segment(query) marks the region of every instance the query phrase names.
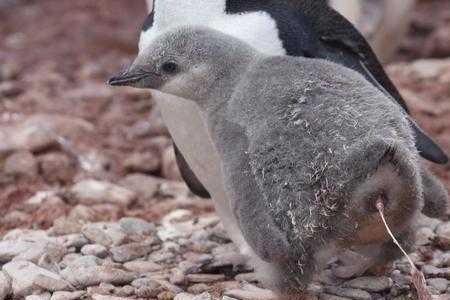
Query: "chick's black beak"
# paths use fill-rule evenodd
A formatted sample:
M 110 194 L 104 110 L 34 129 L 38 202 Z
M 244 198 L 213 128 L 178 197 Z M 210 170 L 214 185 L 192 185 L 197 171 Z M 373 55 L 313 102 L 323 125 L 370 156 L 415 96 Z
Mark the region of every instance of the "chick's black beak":
M 129 70 L 117 75 L 116 75 L 110 78 L 107 82 L 109 85 L 114 86 L 129 86 L 134 87 L 138 83 L 147 77 L 148 77 L 149 74 L 144 72 L 134 72 Z

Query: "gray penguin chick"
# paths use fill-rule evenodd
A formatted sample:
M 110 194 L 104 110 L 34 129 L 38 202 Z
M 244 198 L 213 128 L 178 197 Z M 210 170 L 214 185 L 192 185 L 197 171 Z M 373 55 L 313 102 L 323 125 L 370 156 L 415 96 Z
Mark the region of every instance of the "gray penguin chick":
M 266 285 L 277 290 L 287 299 L 300 299 L 314 272 L 323 266 L 331 252 L 347 249 L 358 251 L 371 258 L 373 263 L 379 263 L 398 255 L 375 209 L 376 201 L 383 201 L 387 220 L 395 235 L 401 240 L 409 236 L 410 225 L 416 213 L 422 209 L 422 177 L 413 135 L 404 112 L 358 73 L 325 60 L 277 56 L 265 56 L 244 43 L 230 36 L 203 27 L 182 27 L 166 33 L 155 39 L 124 74 L 111 79 L 111 84 L 156 89 L 194 101 L 205 115 L 212 140 L 221 158 L 222 170 L 230 205 L 244 237 L 256 255 L 257 270 Z

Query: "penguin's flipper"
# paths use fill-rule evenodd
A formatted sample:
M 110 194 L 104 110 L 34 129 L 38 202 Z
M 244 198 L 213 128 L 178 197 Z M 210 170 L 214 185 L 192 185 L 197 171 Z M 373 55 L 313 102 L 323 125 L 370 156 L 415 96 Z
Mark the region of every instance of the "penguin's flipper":
M 368 80 L 389 97 L 393 99 L 397 103 L 408 113 L 408 109 L 406 103 L 395 87 L 385 73 L 382 67 L 378 62 L 375 55 L 370 48 L 368 49 L 360 49 L 361 45 L 353 41 L 344 38 L 340 39 L 334 38 L 321 38 L 328 43 L 332 43 L 334 47 L 338 47 L 347 52 L 354 60 L 358 60 L 360 67 L 353 66 L 353 69 L 356 69 L 365 76 Z M 446 153 L 427 135 L 411 117 L 408 118 L 416 138 L 416 147 L 422 157 L 432 162 L 439 164 L 444 164 L 448 163 L 449 159 Z M 368 59 L 367 55 L 373 56 L 373 59 Z M 363 50 L 365 54 L 361 54 Z
M 415 135 L 415 139 L 416 147 L 422 157 L 432 162 L 439 164 L 446 164 L 450 161 L 446 153 L 421 129 L 415 121 L 410 118 L 408 118 L 413 130 Z
M 182 177 L 193 194 L 206 199 L 211 198 L 210 194 L 196 176 L 186 161 L 184 157 L 174 142 L 174 148 L 176 160 L 178 166 Z

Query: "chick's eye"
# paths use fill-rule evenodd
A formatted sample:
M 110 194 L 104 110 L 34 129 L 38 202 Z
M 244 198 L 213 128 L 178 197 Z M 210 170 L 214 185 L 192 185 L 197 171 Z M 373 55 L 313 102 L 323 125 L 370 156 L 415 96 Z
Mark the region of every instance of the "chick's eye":
M 178 68 L 177 64 L 173 62 L 166 62 L 162 65 L 162 69 L 165 73 L 172 74 L 177 72 Z

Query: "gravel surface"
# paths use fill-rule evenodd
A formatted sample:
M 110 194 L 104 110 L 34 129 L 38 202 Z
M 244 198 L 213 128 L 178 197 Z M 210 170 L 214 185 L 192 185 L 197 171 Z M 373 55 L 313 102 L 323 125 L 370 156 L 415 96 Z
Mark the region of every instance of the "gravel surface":
M 154 299 L 196 300 L 221 299 L 264 300 L 275 299 L 275 295 L 258 283 L 252 269 L 231 243 L 214 211 L 211 201 L 195 198 L 179 180 L 169 135 L 148 92 L 129 89 L 111 89 L 104 84 L 105 79 L 130 60 L 136 50 L 139 23 L 144 16 L 144 1 L 101 0 L 97 1 L 18 0 L 0 2 L 0 138 L 0 291 L 0 299 Z M 401 90 L 420 123 L 450 154 L 450 58 L 450 35 L 445 33 L 448 29 L 450 1 L 444 0 L 421 1 L 415 14 L 414 26 L 398 57 L 401 61 L 388 66 L 389 73 Z M 403 258 L 376 276 L 345 279 L 336 276 L 331 269 L 319 274 L 310 289 L 312 299 L 407 299 L 416 297 L 410 285 L 409 266 Z M 429 289 L 435 299 L 450 299 L 450 222 L 423 218 L 417 232 L 416 250 L 410 256 L 426 276 Z M 450 166 L 432 166 L 432 170 L 450 187 Z

